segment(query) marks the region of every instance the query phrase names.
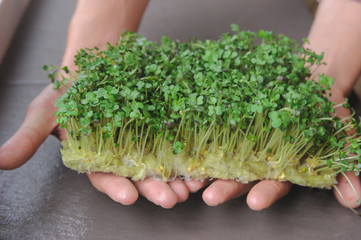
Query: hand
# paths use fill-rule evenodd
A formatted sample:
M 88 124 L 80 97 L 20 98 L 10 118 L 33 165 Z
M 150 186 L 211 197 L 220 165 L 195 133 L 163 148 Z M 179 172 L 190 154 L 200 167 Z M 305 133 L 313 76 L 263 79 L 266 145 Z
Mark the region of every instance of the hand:
M 147 178 L 139 181 L 133 182 L 126 178 L 107 173 L 90 173 L 88 176 L 94 187 L 100 191 L 108 195 L 111 199 L 124 205 L 131 205 L 138 199 L 138 192 L 150 201 L 164 208 L 172 208 L 177 203 L 183 202 L 187 200 L 190 192 L 196 192 L 206 184 L 206 181 L 203 182 L 195 180 L 182 180 L 178 178 L 168 183 L 163 181 L 155 180 L 151 178 Z
M 47 137 L 52 134 L 62 140 L 66 140 L 66 133 L 55 121 L 55 100 L 66 90 L 60 89 L 57 91 L 53 90 L 53 86 L 49 85 L 30 104 L 24 121 L 17 132 L 0 148 L 0 169 L 10 170 L 19 167 L 32 157 L 32 156 Z M 167 183 L 150 179 L 146 179 L 143 181 L 132 182 L 126 178 L 104 173 L 93 173 L 88 175 L 91 182 L 98 190 L 106 194 L 115 201 L 125 205 L 132 204 L 138 199 L 138 192 L 152 202 L 165 208 L 173 207 L 176 203 L 185 201 L 188 197 L 190 192 L 196 192 L 205 185 L 205 182 L 197 181 L 193 180 L 189 181 L 183 181 L 178 178 L 174 181 Z
M 336 198 L 340 204 L 346 207 L 356 208 L 360 206 L 361 202 L 360 203 L 361 191 L 361 186 L 360 177 L 356 176 L 354 172 L 347 172 L 344 174 L 340 174 L 337 178 L 338 183 L 334 189 L 334 194 Z M 342 119 L 347 117 L 351 114 L 349 110 L 340 107 L 335 109 L 336 114 Z M 335 102 L 340 102 L 345 99 L 341 91 L 334 89 L 333 92 L 333 98 Z
M 244 184 L 231 180 L 215 180 L 203 193 L 203 199 L 205 203 L 211 206 L 215 206 L 225 202 L 229 200 L 240 196 L 249 192 L 247 196 L 247 203 L 250 208 L 254 210 L 262 210 L 270 206 L 280 198 L 286 195 L 290 191 L 292 184 L 288 182 L 283 182 L 272 180 L 262 180 L 254 185 L 254 183 Z
M 348 177 L 347 178 L 343 175 L 339 175 L 337 179 L 338 183 L 336 187 L 337 187 L 339 191 L 339 193 L 335 187 L 334 189 L 334 194 L 339 203 L 344 206 L 350 208 L 356 208 L 360 206 L 361 204 L 360 200 L 361 192 L 361 185 L 360 178 L 353 173 L 349 173 L 344 174 Z
M 132 182 L 126 178 L 120 177 L 112 174 L 104 173 L 90 173 L 88 176 L 94 187 L 100 191 L 106 194 L 112 199 L 117 202 L 127 205 L 133 204 L 138 199 L 138 192 L 152 202 L 164 208 L 171 208 L 176 204 L 187 200 L 190 193 L 196 192 L 206 185 L 208 181 L 184 180 L 177 178 L 169 183 L 148 178 L 142 181 Z M 247 201 L 248 206 L 254 210 L 261 210 L 270 206 L 280 198 L 284 196 L 290 191 L 292 184 L 288 182 L 282 182 L 270 180 L 263 180 L 256 184 L 244 184 L 231 180 L 217 180 L 209 185 L 203 193 L 203 199 L 208 206 L 216 206 L 229 200 L 240 196 L 248 192 Z
M 308 37 L 310 43 L 308 47 L 319 53 L 324 52 L 324 61 L 328 64 L 322 66 L 315 71 L 315 75 L 318 73 L 324 73 L 329 77 L 335 78 L 335 84 L 331 89 L 332 95 L 330 99 L 336 103 L 342 103 L 352 90 L 355 82 L 359 76 L 361 68 L 361 61 L 359 57 L 361 53 L 361 48 L 359 43 L 361 38 L 361 4 L 355 1 L 340 0 L 342 1 L 320 1 L 315 19 Z M 341 194 L 341 196 L 335 188 L 334 192 L 336 198 L 343 206 L 355 208 L 361 205 L 357 202 L 361 195 L 361 186 L 360 179 L 353 173 L 346 173 L 349 182 L 343 174 L 337 177 L 338 182 L 337 187 Z M 337 114 L 341 119 L 350 115 L 350 111 L 342 108 L 336 108 Z

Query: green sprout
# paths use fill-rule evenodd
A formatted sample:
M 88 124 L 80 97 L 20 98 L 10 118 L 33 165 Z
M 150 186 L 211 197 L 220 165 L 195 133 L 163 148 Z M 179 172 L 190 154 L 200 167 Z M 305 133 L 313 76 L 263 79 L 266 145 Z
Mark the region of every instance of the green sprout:
M 322 56 L 300 46 L 286 36 L 262 30 L 258 33 L 239 30 L 238 26 L 232 25 L 233 33 L 224 33 L 218 41 L 210 40 L 201 41 L 196 39 L 184 43 L 163 37 L 161 43 L 152 42 L 135 33 L 125 32 L 116 45 L 108 44 L 104 51 L 97 48 L 80 50 L 74 59 L 78 69 L 60 82 L 74 81 L 72 85 L 62 97 L 57 100 L 57 123 L 67 131 L 68 140 L 63 142 L 62 154 L 65 165 L 80 172 L 108 172 L 138 180 L 147 177 L 161 177 L 166 181 L 178 176 L 197 179 L 214 178 L 233 179 L 244 183 L 260 179 L 286 180 L 304 186 L 328 188 L 334 185 L 338 174 L 346 172 L 359 173 L 361 167 L 360 126 L 354 118 L 340 119 L 335 114 L 336 105 L 328 100 L 333 79 L 321 74 L 312 79 L 310 68 L 322 64 Z M 355 129 L 357 133 L 352 135 L 350 129 Z

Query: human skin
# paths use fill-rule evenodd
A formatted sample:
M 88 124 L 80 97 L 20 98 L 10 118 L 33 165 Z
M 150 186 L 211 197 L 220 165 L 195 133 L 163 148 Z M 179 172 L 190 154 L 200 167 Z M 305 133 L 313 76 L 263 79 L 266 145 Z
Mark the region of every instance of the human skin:
M 324 52 L 324 60 L 327 65 L 324 65 L 315 70 L 315 74 L 320 73 L 325 73 L 326 75 L 335 79 L 334 85 L 331 88 L 332 95 L 329 99 L 336 103 L 342 103 L 352 90 L 354 85 L 361 73 L 361 1 L 347 0 L 340 0 L 336 1 L 330 0 L 321 0 L 316 17 L 308 37 L 309 43 L 308 47 L 318 53 Z M 361 188 L 360 179 L 353 173 L 346 174 L 356 191 L 356 195 L 351 186 L 343 175 L 338 176 L 338 187 L 345 201 L 341 197 L 336 191 L 334 191 L 336 199 L 344 206 L 354 208 L 360 206 L 355 202 L 361 194 Z M 342 108 L 336 108 L 336 114 L 341 118 L 347 117 L 351 114 L 349 110 Z
M 192 180 L 188 181 L 179 179 L 167 183 L 149 178 L 142 181 L 133 182 L 126 178 L 106 173 L 92 173 L 87 175 L 95 188 L 106 194 L 115 201 L 125 205 L 133 204 L 140 194 L 157 205 L 167 208 L 171 208 L 177 203 L 182 202 L 188 199 L 189 193 L 198 191 L 207 185 L 203 193 L 203 199 L 209 206 L 215 206 L 231 199 L 247 193 L 247 203 L 253 210 L 261 210 L 270 206 L 276 201 L 288 193 L 291 188 L 291 184 L 287 182 L 281 182 L 270 180 L 263 180 L 256 183 L 244 184 L 229 180 L 216 180 L 210 183 Z M 94 0 L 79 0 L 69 27 L 67 45 L 61 66 L 67 66 L 71 70 L 75 70 L 73 58 L 77 51 L 82 48 L 97 46 L 103 50 L 107 42 L 115 44 L 123 30 L 137 31 L 143 13 L 147 5 L 147 0 L 136 0 L 131 1 L 113 0 L 102 1 Z M 17 132 L 0 148 L 0 169 L 13 169 L 19 167 L 29 159 L 49 134 L 53 134 L 61 140 L 66 140 L 66 133 L 55 122 L 55 100 L 65 92 L 65 87 L 55 92 L 50 84 L 30 104 L 24 121 Z M 310 40 L 310 47 L 318 51 L 326 51 L 325 60 L 331 64 L 316 71 L 323 71 L 331 76 L 340 76 L 344 78 L 336 78 L 336 83 L 333 92 L 333 100 L 341 103 L 355 81 L 357 69 L 361 65 L 360 60 L 350 53 L 342 56 L 360 63 L 360 64 L 341 65 L 350 70 L 345 74 L 346 69 L 340 69 L 336 57 L 343 53 L 338 51 L 341 44 L 328 36 L 339 36 L 339 32 L 343 32 L 345 26 L 341 25 L 337 29 L 326 26 L 336 20 L 328 15 L 328 8 L 341 6 L 332 6 L 343 3 L 342 13 L 336 11 L 332 12 L 333 16 L 341 19 L 350 18 L 361 23 L 361 6 L 346 0 L 330 1 L 325 0 L 321 4 L 320 10 L 309 36 Z M 355 195 L 345 179 L 341 177 L 339 187 L 343 195 L 352 207 L 355 199 Z M 342 39 L 355 45 L 360 36 L 347 30 L 348 38 Z M 359 178 L 349 175 L 351 180 L 360 195 L 361 190 Z M 351 114 L 344 110 L 339 110 L 344 117 Z M 336 198 L 345 205 L 338 195 L 336 193 Z M 353 10 L 353 19 L 348 13 Z M 355 74 L 348 74 L 354 69 Z M 337 80 L 345 78 L 345 82 Z M 361 28 L 355 24 L 354 28 Z

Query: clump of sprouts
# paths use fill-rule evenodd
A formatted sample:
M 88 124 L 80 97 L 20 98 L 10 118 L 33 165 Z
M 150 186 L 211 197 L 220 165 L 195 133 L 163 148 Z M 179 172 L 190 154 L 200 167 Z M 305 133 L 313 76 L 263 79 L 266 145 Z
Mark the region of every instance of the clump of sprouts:
M 354 118 L 340 119 L 334 113 L 336 108 L 346 104 L 336 105 L 328 100 L 333 79 L 320 74 L 311 79 L 312 74 L 310 69 L 322 64 L 322 56 L 300 46 L 285 36 L 262 30 L 258 33 L 239 30 L 236 25 L 232 25 L 233 34 L 223 34 L 218 41 L 209 40 L 201 41 L 196 39 L 183 43 L 163 37 L 161 43 L 152 42 L 135 33 L 127 32 L 122 35 L 117 45 L 108 45 L 104 51 L 97 48 L 80 50 L 74 59 L 78 70 L 60 82 L 56 82 L 57 87 L 69 80 L 74 81 L 65 94 L 56 101 L 58 122 L 67 132 L 68 140 L 63 142 L 62 154 L 65 165 L 80 172 L 109 172 L 136 180 L 152 177 L 168 181 L 178 176 L 186 178 L 201 179 L 210 178 L 233 179 L 244 183 L 260 179 L 274 179 L 311 187 L 328 188 L 334 185 L 336 175 L 349 171 L 358 175 L 361 167 L 360 128 Z M 351 135 L 349 129 L 356 129 L 356 133 Z

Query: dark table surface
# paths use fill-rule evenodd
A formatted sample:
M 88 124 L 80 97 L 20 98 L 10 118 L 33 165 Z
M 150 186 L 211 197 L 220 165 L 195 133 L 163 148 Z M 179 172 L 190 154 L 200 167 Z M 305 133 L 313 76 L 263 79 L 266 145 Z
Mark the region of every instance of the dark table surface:
M 123 206 L 114 202 L 106 196 L 93 188 L 85 175 L 69 170 L 62 165 L 58 140 L 50 136 L 31 159 L 24 166 L 12 171 L 0 171 L 0 239 L 204 239 L 361 239 L 361 219 L 349 210 L 342 207 L 337 203 L 330 191 L 294 187 L 289 195 L 280 200 L 270 208 L 260 212 L 253 211 L 248 208 L 244 196 L 215 207 L 209 207 L 201 200 L 201 192 L 191 195 L 188 201 L 180 204 L 169 210 L 162 209 L 141 197 L 133 206 Z M 0 69 L 0 144 L 4 143 L 16 130 L 23 120 L 29 102 L 49 83 L 42 69 L 42 65 L 52 63 L 59 66 L 66 41 L 67 27 L 76 4 L 76 0 L 33 0 L 30 5 L 14 38 Z M 300 0 L 255 0 L 251 1 L 225 0 L 194 1 L 190 0 L 173 1 L 152 0 L 142 21 L 140 32 L 152 40 L 159 40 L 162 34 L 182 40 L 192 37 L 204 38 L 215 38 L 223 32 L 228 31 L 231 23 L 237 23 L 245 30 L 273 29 L 278 33 L 283 33 L 299 40 L 306 36 L 313 19 Z

